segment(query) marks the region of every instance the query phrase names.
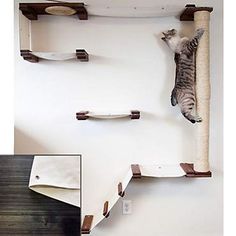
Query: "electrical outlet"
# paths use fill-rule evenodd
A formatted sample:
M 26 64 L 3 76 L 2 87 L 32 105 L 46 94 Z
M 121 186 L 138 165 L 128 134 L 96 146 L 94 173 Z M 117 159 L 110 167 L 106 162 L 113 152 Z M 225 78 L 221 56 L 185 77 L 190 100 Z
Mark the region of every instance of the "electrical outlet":
M 132 201 L 130 200 L 123 200 L 123 214 L 126 215 L 132 214 Z

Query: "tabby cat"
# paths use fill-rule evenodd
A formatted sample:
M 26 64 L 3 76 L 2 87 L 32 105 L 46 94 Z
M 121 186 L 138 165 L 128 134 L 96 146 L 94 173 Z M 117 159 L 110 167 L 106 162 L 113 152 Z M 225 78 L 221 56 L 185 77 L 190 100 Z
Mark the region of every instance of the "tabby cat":
M 195 74 L 195 53 L 200 40 L 205 30 L 201 28 L 196 30 L 194 37 L 190 40 L 189 38 L 185 37 L 181 38 L 177 33 L 178 32 L 174 29 L 163 32 L 164 37 L 162 39 L 169 47 L 175 54 L 176 71 L 175 84 L 174 88 L 171 95 L 171 102 L 172 106 L 179 105 L 181 112 L 186 119 L 193 123 L 202 121 L 201 117 L 197 115 L 192 115 L 193 109 L 195 105 L 196 100 L 195 93 L 195 85 L 196 81 Z

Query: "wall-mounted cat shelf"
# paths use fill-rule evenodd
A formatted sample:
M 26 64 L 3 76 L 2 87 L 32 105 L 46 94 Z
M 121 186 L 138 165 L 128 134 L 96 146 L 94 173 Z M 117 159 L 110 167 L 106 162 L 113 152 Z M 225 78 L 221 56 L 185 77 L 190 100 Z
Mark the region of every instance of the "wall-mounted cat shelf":
M 69 53 L 65 52 L 43 52 L 35 51 L 32 47 L 32 38 L 31 31 L 32 33 L 31 26 L 32 28 L 31 20 L 37 20 L 39 15 L 78 15 L 80 20 L 87 20 L 88 16 L 87 11 L 83 3 L 20 3 L 19 8 L 20 12 L 19 13 L 20 18 L 19 19 L 20 44 L 20 54 L 23 58 L 23 59 L 34 63 L 38 62 L 42 59 L 47 60 L 59 61 L 73 59 L 77 59 L 80 61 L 85 62 L 89 61 L 89 56 L 85 49 L 78 49 L 73 52 Z
M 112 113 L 102 114 L 94 113 L 87 111 L 81 111 L 77 113 L 76 114 L 76 118 L 79 120 L 86 120 L 90 118 L 97 119 L 118 119 L 122 118 L 139 119 L 140 117 L 140 111 L 134 110 L 131 111 L 126 113 L 110 114 Z
M 165 178 L 176 177 L 188 177 L 192 178 L 201 177 L 211 177 L 211 172 L 205 173 L 196 172 L 193 168 L 193 164 L 182 163 L 175 165 L 146 165 L 132 164 L 126 175 L 121 182 L 119 182 L 117 186 L 118 187 L 114 186 L 114 194 L 109 196 L 109 200 L 105 200 L 103 206 L 99 209 L 98 209 L 94 215 L 85 215 L 82 226 L 82 234 L 89 234 L 94 227 L 105 218 L 109 217 L 111 209 L 116 203 L 120 197 L 124 197 L 125 193 L 125 189 L 126 189 L 131 179 L 139 179 L 143 177 Z
M 88 18 L 88 14 L 86 9 L 84 3 L 66 3 L 60 2 L 62 3 L 21 3 L 19 4 L 19 8 L 22 12 L 22 14 L 30 20 L 38 20 L 38 15 L 53 15 L 51 14 L 60 15 L 77 15 L 80 20 L 87 20 Z
M 159 172 L 160 172 L 158 177 L 174 177 L 176 176 L 171 176 L 171 173 L 175 173 L 175 171 L 181 167 L 182 169 L 185 173 L 185 177 L 193 178 L 208 177 L 212 177 L 212 173 L 210 171 L 206 172 L 198 172 L 194 171 L 194 164 L 186 163 L 180 163 L 180 165 L 176 167 L 177 166 L 172 166 L 170 165 L 168 166 L 169 170 L 169 175 L 170 176 L 162 171 L 167 171 L 166 166 L 164 166 L 164 168 L 160 165 L 157 167 Z M 146 167 L 141 166 L 137 164 L 132 164 L 131 166 L 132 174 L 132 178 L 138 179 L 142 177 L 143 176 L 148 176 L 146 171 L 150 171 L 149 172 L 150 175 L 151 171 L 150 167 L 148 167 L 149 169 L 150 170 L 145 170 Z M 153 176 L 154 178 L 156 176 L 155 171 L 158 172 L 156 171 L 154 166 L 153 172 Z M 164 174 L 164 176 L 161 176 L 161 172 L 165 173 Z M 144 171 L 143 173 L 141 170 L 142 168 Z M 149 177 L 153 177 L 152 176 L 149 176 Z
M 87 52 L 83 49 L 77 49 L 75 53 L 63 53 L 45 52 L 33 52 L 29 50 L 21 50 L 21 56 L 26 60 L 30 62 L 36 63 L 37 62 L 41 59 L 58 61 L 74 59 L 78 59 L 79 61 L 86 62 L 89 60 L 89 56 Z

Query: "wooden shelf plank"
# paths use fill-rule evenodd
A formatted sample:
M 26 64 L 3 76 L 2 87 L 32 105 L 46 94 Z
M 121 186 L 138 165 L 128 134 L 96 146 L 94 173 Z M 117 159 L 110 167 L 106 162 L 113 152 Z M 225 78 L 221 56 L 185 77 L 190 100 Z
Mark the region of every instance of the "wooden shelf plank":
M 30 20 L 36 20 L 38 19 L 38 15 L 51 15 L 44 10 L 48 7 L 57 6 L 64 6 L 69 7 L 75 10 L 76 11 L 75 14 L 77 14 L 79 19 L 82 20 L 87 20 L 88 18 L 88 14 L 86 9 L 84 3 L 21 3 L 19 4 L 19 8 L 22 12 L 22 14 Z

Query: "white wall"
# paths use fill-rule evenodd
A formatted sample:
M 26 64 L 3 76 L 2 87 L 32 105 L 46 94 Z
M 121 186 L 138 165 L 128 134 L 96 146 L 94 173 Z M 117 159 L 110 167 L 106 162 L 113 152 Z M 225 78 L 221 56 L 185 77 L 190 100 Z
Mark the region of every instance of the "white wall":
M 13 45 L 14 40 L 13 33 L 13 25 L 14 27 L 12 15 L 13 11 L 13 2 L 12 4 L 6 1 L 3 4 L 4 12 L 0 16 L 0 27 L 5 29 L 4 30 L 1 35 L 0 41 L 2 45 L 10 45 L 10 47 L 2 47 L 1 53 L 5 56 L 0 57 L 1 72 L 0 85 L 0 109 L 1 107 L 0 116 L 0 154 L 13 154 L 14 152 L 14 92 L 13 88 L 14 80 L 14 74 L 13 70 L 14 64 L 13 54 L 14 56 Z M 7 19 L 7 25 L 5 24 Z
M 90 53 L 90 62 L 82 63 L 75 61 L 57 62 L 45 61 L 35 64 L 26 62 L 19 56 L 18 35 L 18 12 L 16 8 L 15 28 L 16 40 L 15 117 L 15 153 L 82 153 L 84 166 L 83 173 L 84 186 L 83 193 L 85 213 L 91 213 L 98 208 L 97 203 L 105 200 L 111 186 L 122 178 L 131 163 L 145 163 L 150 164 L 165 163 L 192 162 L 194 158 L 194 126 L 183 119 L 178 109 L 170 106 L 170 93 L 173 86 L 175 73 L 173 55 L 160 39 L 160 31 L 172 28 L 182 29 L 182 25 L 176 17 L 156 18 L 122 18 L 90 17 L 88 21 L 79 22 L 76 18 L 40 17 L 39 21 L 32 22 L 33 46 L 34 51 L 73 51 L 77 48 L 84 48 Z M 162 179 L 134 181 L 128 188 L 125 198 L 133 201 L 133 215 L 122 216 L 120 201 L 112 211 L 111 216 L 99 225 L 91 234 L 98 236 L 119 235 L 178 236 L 222 236 L 222 230 L 222 82 L 222 3 L 215 0 L 207 4 L 215 7 L 211 22 L 211 69 L 212 89 L 210 158 L 213 175 L 212 179 Z M 91 121 L 76 121 L 75 114 L 79 110 L 102 111 L 122 111 L 136 108 L 142 112 L 141 120 Z

